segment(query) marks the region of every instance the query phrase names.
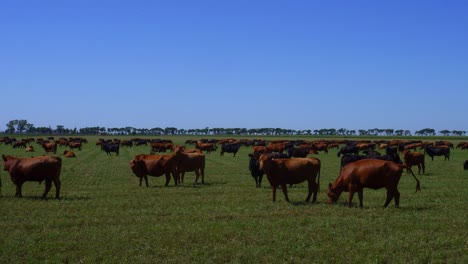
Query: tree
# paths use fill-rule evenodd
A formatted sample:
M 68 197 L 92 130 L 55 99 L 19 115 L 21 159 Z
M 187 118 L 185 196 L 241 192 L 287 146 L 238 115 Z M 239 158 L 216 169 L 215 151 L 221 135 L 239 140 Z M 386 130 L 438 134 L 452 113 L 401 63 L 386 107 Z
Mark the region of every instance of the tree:
M 14 134 L 16 130 L 16 127 L 15 127 L 18 121 L 19 120 L 13 120 L 9 121 L 6 125 L 7 127 L 7 130 L 5 132 L 9 134 Z
M 452 133 L 448 130 L 447 129 L 439 131 L 439 134 L 441 134 L 445 136 L 451 135 L 449 134 Z

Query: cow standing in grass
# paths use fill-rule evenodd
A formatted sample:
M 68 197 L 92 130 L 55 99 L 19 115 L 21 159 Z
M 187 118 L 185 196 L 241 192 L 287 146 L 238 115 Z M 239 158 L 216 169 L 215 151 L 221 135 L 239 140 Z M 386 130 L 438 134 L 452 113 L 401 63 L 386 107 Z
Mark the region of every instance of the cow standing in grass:
M 16 190 L 15 197 L 22 197 L 22 185 L 27 181 L 34 181 L 40 183 L 45 180 L 45 190 L 41 198 L 46 198 L 53 181 L 56 191 L 56 199 L 60 199 L 60 191 L 61 185 L 60 178 L 62 162 L 61 157 L 49 156 L 41 156 L 29 158 L 19 158 L 8 155 L 2 155 L 4 163 L 4 170 L 9 172 L 12 181 L 16 186 Z

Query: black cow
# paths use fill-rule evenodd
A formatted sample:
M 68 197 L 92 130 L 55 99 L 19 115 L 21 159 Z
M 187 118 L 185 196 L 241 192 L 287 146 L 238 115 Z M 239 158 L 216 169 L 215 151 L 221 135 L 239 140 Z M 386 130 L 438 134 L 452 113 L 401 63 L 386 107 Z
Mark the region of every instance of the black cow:
M 101 146 L 101 150 L 103 150 L 105 151 L 107 155 L 111 155 L 111 152 L 115 152 L 118 157 L 119 153 L 119 150 L 120 144 L 116 143 L 102 143 Z
M 258 157 L 255 157 L 254 154 L 249 154 L 250 159 L 249 162 L 249 168 L 251 175 L 255 180 L 256 184 L 256 188 L 261 188 L 261 184 L 264 172 L 263 171 L 259 169 L 259 164 Z
M 425 149 L 425 153 L 430 156 L 432 161 L 434 156 L 443 156 L 445 157 L 444 160 L 449 160 L 450 158 L 450 151 L 449 147 L 438 147 L 426 146 Z
M 464 170 L 468 170 L 468 161 L 467 159 L 464 163 Z
M 347 144 L 338 151 L 337 155 L 339 158 L 341 154 L 351 154 L 358 155 L 359 153 L 359 148 L 356 146 L 352 144 Z
M 249 164 L 249 169 L 251 173 L 251 175 L 255 180 L 256 184 L 256 188 L 261 188 L 261 184 L 264 173 L 260 168 L 259 160 L 260 153 L 256 153 L 247 155 L 250 157 Z M 274 159 L 281 158 L 289 158 L 286 154 L 280 153 L 267 153 L 269 154 L 264 154 Z
M 304 158 L 309 154 L 310 149 L 308 148 L 306 148 L 302 149 L 298 148 L 291 147 L 286 149 L 287 152 L 289 157 Z
M 240 143 L 226 143 L 221 146 L 221 150 L 220 155 L 223 156 L 224 156 L 225 151 L 227 153 L 233 153 L 234 155 L 233 154 L 234 158 L 236 154 L 239 150 L 241 146 Z
M 341 157 L 341 166 L 340 170 L 342 170 L 344 166 L 345 166 L 350 163 L 360 160 L 368 158 L 366 157 L 368 156 L 360 155 L 352 155 L 346 154 Z

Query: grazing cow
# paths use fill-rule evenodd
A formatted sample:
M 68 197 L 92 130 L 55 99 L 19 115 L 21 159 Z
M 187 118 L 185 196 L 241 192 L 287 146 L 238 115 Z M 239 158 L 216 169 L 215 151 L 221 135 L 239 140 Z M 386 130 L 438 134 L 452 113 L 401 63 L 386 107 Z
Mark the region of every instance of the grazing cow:
M 111 155 L 111 152 L 115 152 L 118 157 L 119 153 L 119 149 L 120 145 L 119 143 L 114 143 L 106 142 L 101 144 L 101 150 L 103 150 L 105 151 L 107 155 Z
M 76 154 L 75 153 L 71 151 L 65 150 L 63 154 L 64 154 L 66 158 L 69 158 L 76 157 Z
M 204 184 L 205 157 L 205 155 L 198 153 L 185 153 L 182 149 L 178 149 L 174 154 L 175 158 L 177 173 L 176 178 L 179 184 L 184 182 L 184 178 L 185 172 L 189 172 L 194 171 L 196 175 L 195 182 L 196 184 L 201 174 L 202 180 L 201 184 Z
M 297 184 L 306 181 L 308 182 L 308 195 L 305 201 L 309 202 L 313 193 L 313 201 L 315 203 L 319 186 L 320 168 L 320 161 L 316 158 L 305 158 L 283 159 L 274 159 L 270 156 L 266 154 L 262 154 L 259 158 L 259 169 L 265 172 L 272 188 L 273 200 L 274 202 L 276 199 L 276 190 L 278 186 L 281 186 L 286 201 L 289 202 L 289 198 L 287 192 L 287 184 Z M 316 177 L 318 181 L 316 182 Z
M 207 151 L 205 152 L 210 153 L 212 151 L 216 151 L 217 148 L 216 147 L 214 143 L 208 143 L 196 142 L 195 144 L 195 148 L 200 149 L 202 151 Z
M 172 174 L 176 187 L 178 183 L 177 177 L 177 173 L 176 160 L 172 154 L 168 155 L 154 155 L 140 154 L 130 161 L 130 167 L 135 175 L 139 178 L 140 186 L 142 185 L 142 181 L 144 178 L 147 188 L 148 186 L 148 175 L 157 177 L 165 175 L 166 179 L 165 186 L 168 186 Z
M 221 149 L 220 155 L 223 156 L 224 156 L 225 151 L 227 153 L 231 153 L 235 154 L 233 156 L 235 157 L 237 152 L 238 152 L 241 146 L 240 143 L 224 143 L 226 144 L 222 144 Z
M 325 154 L 328 154 L 328 147 L 327 143 L 321 142 L 319 143 L 315 143 L 312 145 L 312 149 L 318 152 L 319 151 L 324 151 Z
M 49 143 L 42 143 L 42 146 L 43 148 L 46 153 L 51 152 L 53 152 L 55 155 L 57 151 L 57 144 L 53 142 Z
M 82 148 L 82 143 L 80 142 L 70 142 L 69 145 L 70 150 L 75 149 L 75 148 L 81 150 Z
M 154 154 L 156 152 L 165 152 L 169 149 L 172 149 L 173 145 L 171 144 L 164 143 L 152 142 L 151 145 L 150 153 Z
M 400 194 L 397 189 L 399 181 L 401 177 L 403 169 L 406 166 L 394 162 L 381 160 L 370 159 L 366 159 L 351 163 L 344 167 L 340 174 L 333 184 L 333 186 L 330 182 L 327 194 L 329 198 L 328 202 L 332 203 L 336 202 L 343 191 L 349 191 L 349 207 L 352 207 L 352 200 L 355 192 L 357 191 L 360 203 L 360 207 L 363 207 L 363 188 L 369 188 L 374 189 L 387 188 L 387 197 L 384 206 L 386 208 L 393 198 L 395 199 L 395 206 L 398 207 L 399 203 Z M 420 190 L 419 179 L 411 172 L 417 183 L 416 191 Z
M 467 159 L 464 163 L 464 170 L 468 170 L 468 161 Z
M 409 168 L 411 169 L 412 166 L 417 166 L 418 168 L 418 174 L 421 174 L 421 167 L 422 169 L 422 173 L 425 174 L 425 156 L 423 153 L 417 152 L 410 152 L 409 150 L 405 150 L 403 153 L 403 157 L 405 165 Z
M 122 145 L 120 146 L 126 146 L 131 148 L 133 145 L 133 141 L 129 140 L 122 140 L 120 144 Z
M 341 154 L 351 154 L 358 155 L 359 153 L 359 148 L 356 146 L 351 144 L 347 144 L 340 149 L 337 154 L 337 157 L 340 157 Z
M 4 170 L 9 172 L 12 181 L 16 186 L 16 190 L 15 197 L 22 197 L 22 185 L 27 181 L 35 181 L 40 183 L 45 180 L 46 182 L 45 187 L 45 191 L 41 198 L 46 198 L 53 181 L 56 191 L 56 199 L 60 199 L 60 188 L 61 186 L 60 177 L 62 162 L 61 158 L 53 156 L 41 156 L 29 158 L 18 158 L 7 155 L 8 156 L 2 155 L 4 163 Z
M 446 146 L 437 146 L 439 147 L 426 146 L 425 149 L 425 153 L 430 156 L 432 161 L 433 161 L 434 156 L 441 156 L 443 155 L 445 157 L 444 160 L 450 160 L 450 148 Z

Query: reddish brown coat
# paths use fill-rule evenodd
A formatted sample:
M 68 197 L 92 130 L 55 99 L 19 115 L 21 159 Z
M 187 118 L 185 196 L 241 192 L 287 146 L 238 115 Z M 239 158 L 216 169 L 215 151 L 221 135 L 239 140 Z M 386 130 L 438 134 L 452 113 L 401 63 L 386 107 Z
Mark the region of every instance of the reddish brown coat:
M 330 183 L 327 193 L 329 198 L 329 203 L 336 202 L 343 191 L 349 192 L 349 198 L 348 202 L 349 207 L 352 207 L 352 200 L 354 195 L 357 191 L 361 208 L 363 205 L 363 189 L 366 188 L 376 189 L 385 188 L 387 189 L 387 197 L 384 206 L 386 208 L 393 198 L 395 199 L 395 206 L 398 207 L 399 203 L 400 194 L 397 188 L 404 166 L 390 161 L 368 159 L 364 159 L 351 163 L 344 167 L 340 174 L 333 184 Z M 416 190 L 420 189 L 419 181 L 413 173 L 412 174 L 417 182 Z
M 142 181 L 144 178 L 147 188 L 148 186 L 148 175 L 157 177 L 165 175 L 166 179 L 165 186 L 168 186 L 172 173 L 174 180 L 175 184 L 177 187 L 176 170 L 176 165 L 174 155 L 154 155 L 140 154 L 130 161 L 130 167 L 135 175 L 140 179 L 140 186 L 142 185 Z
M 49 156 L 41 156 L 29 158 L 20 158 L 2 155 L 4 163 L 4 170 L 9 172 L 12 181 L 16 186 L 16 192 L 15 196 L 22 197 L 22 185 L 27 181 L 41 182 L 45 180 L 45 190 L 41 198 L 46 198 L 47 195 L 51 188 L 52 182 L 53 182 L 56 189 L 56 199 L 60 199 L 60 189 L 61 185 L 60 178 L 62 162 L 61 157 Z
M 259 169 L 265 172 L 272 188 L 273 200 L 274 202 L 276 199 L 276 189 L 280 185 L 287 202 L 289 202 L 289 198 L 287 192 L 287 184 L 297 184 L 306 181 L 308 182 L 308 195 L 305 201 L 309 203 L 312 193 L 313 195 L 313 201 L 315 203 L 319 186 L 320 169 L 321 165 L 319 159 L 312 157 L 308 158 L 280 159 L 273 159 L 268 155 L 264 154 L 259 157 L 259 162 L 260 164 Z

